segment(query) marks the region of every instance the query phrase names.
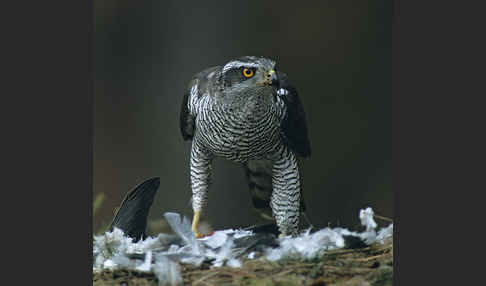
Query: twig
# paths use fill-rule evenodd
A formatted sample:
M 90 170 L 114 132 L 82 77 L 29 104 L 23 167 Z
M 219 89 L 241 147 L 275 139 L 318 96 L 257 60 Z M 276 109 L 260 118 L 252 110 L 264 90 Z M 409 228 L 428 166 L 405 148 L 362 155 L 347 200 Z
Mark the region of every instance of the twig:
M 349 268 L 341 266 L 337 267 L 337 266 L 336 266 L 329 265 L 325 266 L 325 269 L 334 273 L 355 274 L 366 274 L 370 272 L 372 271 L 368 268 L 364 268 L 360 267 Z
M 374 214 L 373 216 L 379 219 L 390 222 L 393 222 L 393 219 L 392 219 L 378 215 Z
M 216 271 L 216 272 L 209 273 L 208 275 L 204 276 L 191 284 L 196 285 L 197 285 L 197 284 L 202 282 L 206 284 L 208 284 L 202 280 L 204 280 L 214 276 L 220 273 Z
M 285 271 L 278 273 L 280 274 L 275 275 L 275 277 L 282 276 L 289 273 L 294 271 L 296 269 L 290 269 Z
M 183 272 L 183 275 L 194 275 L 200 273 L 205 273 L 209 272 L 214 273 L 210 270 L 212 269 L 202 269 L 198 270 L 188 269 L 188 270 Z
M 388 251 L 387 253 L 384 253 L 379 255 L 368 257 L 356 259 L 356 261 L 360 261 L 365 262 L 376 259 L 377 258 L 379 258 L 386 255 L 389 255 Z
M 343 254 L 356 253 L 360 253 L 372 250 L 371 247 L 367 247 L 358 249 L 342 250 L 338 249 L 334 250 L 330 250 L 328 251 L 323 255 L 334 255 Z
M 202 281 L 199 283 L 204 283 L 206 285 L 210 286 L 214 286 L 214 285 L 206 281 Z
M 224 271 L 227 273 L 233 274 L 235 273 L 243 276 L 247 276 L 253 278 L 257 278 L 257 276 L 251 273 L 241 270 L 234 269 L 230 271 L 228 270 Z
M 377 252 L 384 251 L 389 252 L 391 250 L 392 252 L 393 248 L 393 245 L 386 245 L 388 246 L 371 249 L 373 250 L 371 252 L 375 253 Z

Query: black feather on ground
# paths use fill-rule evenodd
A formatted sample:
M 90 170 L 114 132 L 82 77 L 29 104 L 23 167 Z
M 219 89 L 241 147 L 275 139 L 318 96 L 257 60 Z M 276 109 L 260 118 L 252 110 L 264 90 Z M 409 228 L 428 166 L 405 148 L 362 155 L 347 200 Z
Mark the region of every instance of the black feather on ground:
M 147 217 L 151 206 L 160 184 L 160 178 L 156 177 L 147 180 L 137 186 L 125 196 L 108 230 L 112 231 L 114 227 L 121 229 L 128 236 L 136 240 L 146 238 L 146 233 L 145 233 L 147 222 Z

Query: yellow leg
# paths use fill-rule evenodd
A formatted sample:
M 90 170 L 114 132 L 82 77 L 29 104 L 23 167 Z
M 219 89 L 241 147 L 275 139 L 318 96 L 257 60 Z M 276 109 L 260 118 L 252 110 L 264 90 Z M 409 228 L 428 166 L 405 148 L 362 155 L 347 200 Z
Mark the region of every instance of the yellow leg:
M 195 211 L 194 214 L 192 224 L 192 230 L 195 235 L 196 238 L 200 238 L 204 237 L 204 235 L 199 233 L 198 231 L 198 227 L 200 219 L 200 215 L 201 211 L 199 210 L 197 211 Z

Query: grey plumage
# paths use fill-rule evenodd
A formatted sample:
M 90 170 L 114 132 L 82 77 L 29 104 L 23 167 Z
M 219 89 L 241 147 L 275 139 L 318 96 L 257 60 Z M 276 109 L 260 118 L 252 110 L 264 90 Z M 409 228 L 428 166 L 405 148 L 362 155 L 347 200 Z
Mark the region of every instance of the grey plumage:
M 194 76 L 183 99 L 180 117 L 181 132 L 184 139 L 192 141 L 190 164 L 191 184 L 193 194 L 192 201 L 194 211 L 202 211 L 207 202 L 207 192 L 211 182 L 211 162 L 214 157 L 218 156 L 243 164 L 249 181 L 250 192 L 256 208 L 268 215 L 270 207 L 281 234 L 295 234 L 298 228 L 300 211 L 304 208 L 301 204 L 301 182 L 297 156 L 308 157 L 311 153 L 304 111 L 296 90 L 288 81 L 287 76 L 275 69 L 275 62 L 269 59 L 260 57 L 243 57 L 230 61 L 226 65 L 209 68 Z

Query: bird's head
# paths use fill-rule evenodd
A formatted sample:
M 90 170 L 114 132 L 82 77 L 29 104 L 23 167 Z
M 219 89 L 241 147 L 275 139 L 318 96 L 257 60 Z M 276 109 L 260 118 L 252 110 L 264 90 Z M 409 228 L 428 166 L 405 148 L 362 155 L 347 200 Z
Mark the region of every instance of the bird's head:
M 259 94 L 262 92 L 268 92 L 269 90 L 278 86 L 278 80 L 276 70 L 276 65 L 275 61 L 264 57 L 247 56 L 232 60 L 223 66 L 221 73 L 221 79 L 224 86 L 225 93 L 230 94 Z

